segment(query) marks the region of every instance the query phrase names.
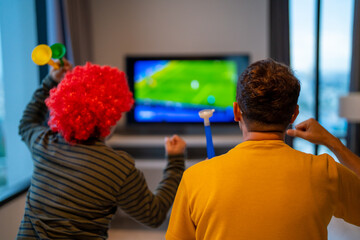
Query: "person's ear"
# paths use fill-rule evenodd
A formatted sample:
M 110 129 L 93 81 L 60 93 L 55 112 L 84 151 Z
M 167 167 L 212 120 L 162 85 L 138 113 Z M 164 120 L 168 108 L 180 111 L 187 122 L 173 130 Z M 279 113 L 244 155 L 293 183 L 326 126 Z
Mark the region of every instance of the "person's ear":
M 293 124 L 297 117 L 299 113 L 299 105 L 297 105 L 293 114 L 291 118 L 290 124 Z
M 237 102 L 234 102 L 233 105 L 234 119 L 237 123 L 238 122 L 242 119 L 242 114 L 239 106 Z

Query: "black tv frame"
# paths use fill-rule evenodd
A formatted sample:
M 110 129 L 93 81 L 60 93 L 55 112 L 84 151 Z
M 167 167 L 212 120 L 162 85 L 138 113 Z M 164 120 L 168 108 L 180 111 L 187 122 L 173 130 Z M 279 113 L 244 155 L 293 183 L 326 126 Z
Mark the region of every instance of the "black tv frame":
M 247 63 L 250 64 L 250 54 L 244 53 L 227 53 L 223 54 L 205 54 L 201 55 L 185 54 L 181 55 L 181 54 L 174 55 L 169 54 L 137 55 L 126 55 L 125 60 L 127 77 L 130 90 L 134 93 L 134 71 L 133 67 L 135 62 L 141 60 L 218 60 L 235 59 L 241 57 L 247 59 Z M 150 129 L 164 129 L 167 131 L 166 129 L 170 129 L 170 131 L 182 132 L 186 128 L 192 131 L 198 127 L 204 124 L 201 122 L 140 122 L 136 122 L 134 116 L 134 106 L 126 115 L 126 126 L 139 129 L 145 129 L 145 132 Z M 226 126 L 237 125 L 233 122 L 216 122 L 215 124 L 222 127 Z M 153 133 L 153 130 L 149 131 Z

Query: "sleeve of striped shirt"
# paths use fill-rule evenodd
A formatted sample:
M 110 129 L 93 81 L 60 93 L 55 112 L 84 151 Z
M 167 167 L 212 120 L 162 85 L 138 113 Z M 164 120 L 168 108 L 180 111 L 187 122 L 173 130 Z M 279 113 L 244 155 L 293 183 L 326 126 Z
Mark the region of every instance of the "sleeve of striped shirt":
M 48 110 L 45 104 L 45 100 L 49 95 L 49 90 L 54 87 L 58 84 L 48 75 L 43 81 L 41 85 L 34 93 L 31 100 L 26 107 L 23 113 L 23 115 L 20 121 L 19 129 L 19 133 L 23 140 L 30 149 L 32 149 L 32 145 L 39 134 L 41 134 L 45 130 L 49 128 L 45 124 Z
M 151 227 L 157 227 L 163 223 L 166 218 L 168 211 L 172 204 L 180 181 L 184 170 L 184 155 L 179 155 L 175 156 L 168 156 L 168 163 L 164 170 L 162 181 L 158 185 L 154 194 L 149 190 L 142 172 L 134 167 L 127 177 L 125 181 L 119 196 L 118 197 L 118 204 L 122 210 L 140 222 Z

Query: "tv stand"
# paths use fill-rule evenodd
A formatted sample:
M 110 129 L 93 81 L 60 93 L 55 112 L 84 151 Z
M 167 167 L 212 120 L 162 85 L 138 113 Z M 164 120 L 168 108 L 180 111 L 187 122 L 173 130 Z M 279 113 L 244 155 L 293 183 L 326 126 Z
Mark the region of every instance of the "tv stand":
M 116 132 L 111 138 L 107 140 L 107 144 L 116 149 L 125 151 L 131 155 L 136 159 L 155 159 L 164 158 L 165 153 L 164 148 L 164 138 L 173 134 L 177 134 L 185 140 L 187 144 L 187 159 L 206 159 L 206 140 L 203 126 L 200 128 L 190 128 L 186 129 L 182 132 L 168 132 L 161 129 L 154 134 L 139 133 L 135 134 Z M 225 153 L 238 144 L 242 142 L 241 132 L 238 127 L 237 130 L 230 133 L 228 129 L 221 131 L 221 128 L 214 127 L 212 130 L 213 141 L 216 156 Z
M 183 135 L 204 135 L 205 133 L 204 127 L 202 123 L 192 124 L 177 124 L 160 123 L 156 124 L 132 124 L 124 126 L 119 127 L 116 129 L 116 133 L 122 135 L 170 135 L 174 134 Z M 211 123 L 211 128 L 212 134 L 217 135 L 237 135 L 242 134 L 237 123 L 227 124 Z

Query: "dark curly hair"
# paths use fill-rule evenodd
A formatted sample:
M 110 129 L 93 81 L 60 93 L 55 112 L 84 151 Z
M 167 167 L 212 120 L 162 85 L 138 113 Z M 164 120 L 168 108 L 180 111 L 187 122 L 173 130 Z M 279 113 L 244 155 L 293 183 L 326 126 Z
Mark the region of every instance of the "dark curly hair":
M 266 59 L 254 63 L 247 67 L 245 71 L 241 75 L 238 80 L 237 91 L 237 102 L 241 110 L 246 126 L 252 131 L 264 131 L 271 130 L 274 126 L 285 130 L 289 124 L 296 107 L 300 90 L 300 82 L 294 75 L 292 71 L 288 66 L 270 59 Z
M 50 113 L 50 117 L 48 123 L 53 132 L 58 132 L 64 137 L 67 142 L 72 143 L 83 142 L 91 138 L 106 137 L 110 132 L 110 128 L 115 125 L 122 115 L 122 113 L 130 110 L 134 102 L 133 95 L 129 90 L 126 78 L 125 73 L 109 66 L 103 66 L 87 63 L 86 65 L 75 67 L 72 71 L 67 73 L 57 87 L 51 89 L 49 97 L 45 101 Z

